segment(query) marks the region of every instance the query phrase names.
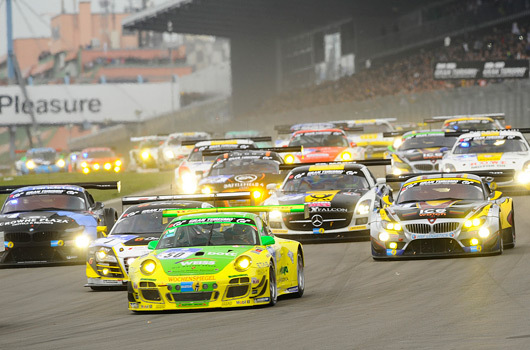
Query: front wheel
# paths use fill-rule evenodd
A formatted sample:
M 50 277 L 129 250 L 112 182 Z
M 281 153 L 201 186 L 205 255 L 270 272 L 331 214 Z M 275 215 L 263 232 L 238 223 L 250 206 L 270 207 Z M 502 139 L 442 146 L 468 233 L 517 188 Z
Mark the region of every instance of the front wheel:
M 513 204 L 512 203 L 511 214 L 511 222 L 512 226 L 506 230 L 504 231 L 506 232 L 504 242 L 504 248 L 509 249 L 514 248 L 516 243 L 515 221 L 515 213 L 513 208 Z
M 270 299 L 269 304 L 270 306 L 274 306 L 277 302 L 278 295 L 277 290 L 276 278 L 274 265 L 271 262 L 271 265 L 269 269 L 269 283 Z
M 297 257 L 297 275 L 298 291 L 293 295 L 296 297 L 302 297 L 304 293 L 305 287 L 304 263 L 303 257 L 301 252 L 299 249 Z

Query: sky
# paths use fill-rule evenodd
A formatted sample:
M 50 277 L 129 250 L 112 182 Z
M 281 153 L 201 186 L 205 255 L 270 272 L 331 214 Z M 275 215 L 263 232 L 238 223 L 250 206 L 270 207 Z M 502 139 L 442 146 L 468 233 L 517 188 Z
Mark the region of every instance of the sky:
M 79 0 L 12 0 L 13 24 L 13 28 L 14 38 L 43 37 L 47 37 L 51 36 L 50 19 L 61 12 L 61 3 L 64 3 L 66 13 L 77 12 Z M 6 30 L 6 0 L 0 0 L 0 56 L 5 55 L 7 51 Z M 123 12 L 124 8 L 132 5 L 136 7 L 140 7 L 142 0 L 108 0 L 114 3 L 115 12 Z M 91 0 L 93 12 L 101 12 L 100 0 Z M 148 2 L 157 5 L 167 0 L 149 0 Z

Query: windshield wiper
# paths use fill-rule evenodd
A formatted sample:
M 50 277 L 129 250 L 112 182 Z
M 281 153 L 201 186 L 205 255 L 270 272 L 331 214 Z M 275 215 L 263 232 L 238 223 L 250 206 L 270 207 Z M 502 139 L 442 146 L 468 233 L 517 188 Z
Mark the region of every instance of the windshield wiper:
M 209 246 L 211 242 L 211 238 L 213 234 L 214 225 L 212 222 L 212 225 L 210 226 L 212 226 L 208 236 L 208 240 L 206 246 Z

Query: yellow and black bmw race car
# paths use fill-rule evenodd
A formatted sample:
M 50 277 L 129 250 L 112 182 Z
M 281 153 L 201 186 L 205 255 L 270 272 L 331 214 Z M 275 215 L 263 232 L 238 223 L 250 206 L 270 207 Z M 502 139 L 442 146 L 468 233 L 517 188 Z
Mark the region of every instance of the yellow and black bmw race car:
M 128 295 L 129 309 L 133 311 L 150 311 L 241 307 L 260 305 L 274 305 L 279 295 L 288 294 L 301 297 L 305 289 L 303 248 L 299 242 L 276 238 L 258 215 L 249 212 L 279 211 L 283 212 L 298 211 L 305 212 L 306 208 L 302 205 L 296 206 L 240 207 L 169 210 L 162 214 L 167 217 L 175 217 L 158 240 L 150 242 L 148 247 L 152 252 L 135 260 L 131 265 L 129 271 Z
M 513 248 L 516 243 L 513 205 L 512 198 L 503 196 L 500 191 L 491 191 L 488 184 L 493 178 L 500 179 L 514 176 L 514 172 L 510 170 L 502 171 L 484 171 L 468 173 L 450 173 L 407 175 L 396 176 L 387 174 L 387 181 L 404 181 L 394 202 L 389 196 L 384 199 L 388 205 L 372 217 L 371 230 L 371 241 L 372 255 L 374 259 L 384 259 L 420 257 L 455 256 L 468 256 L 488 254 L 501 254 L 504 248 Z

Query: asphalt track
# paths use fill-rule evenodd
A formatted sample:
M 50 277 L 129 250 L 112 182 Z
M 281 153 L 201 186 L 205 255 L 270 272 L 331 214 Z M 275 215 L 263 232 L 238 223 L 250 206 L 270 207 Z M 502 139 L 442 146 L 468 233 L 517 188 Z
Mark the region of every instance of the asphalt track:
M 530 206 L 529 197 L 516 197 L 515 202 L 517 236 L 517 247 L 498 256 L 471 258 L 378 262 L 371 260 L 369 242 L 315 245 L 306 245 L 306 293 L 301 299 L 283 298 L 274 307 L 204 311 L 138 314 L 128 311 L 126 291 L 96 292 L 84 287 L 84 266 L 70 266 L 5 269 L 0 270 L 0 349 L 244 349 L 248 348 L 301 349 L 528 349 L 530 345 L 530 240 L 527 228 L 530 223 L 525 207 Z

